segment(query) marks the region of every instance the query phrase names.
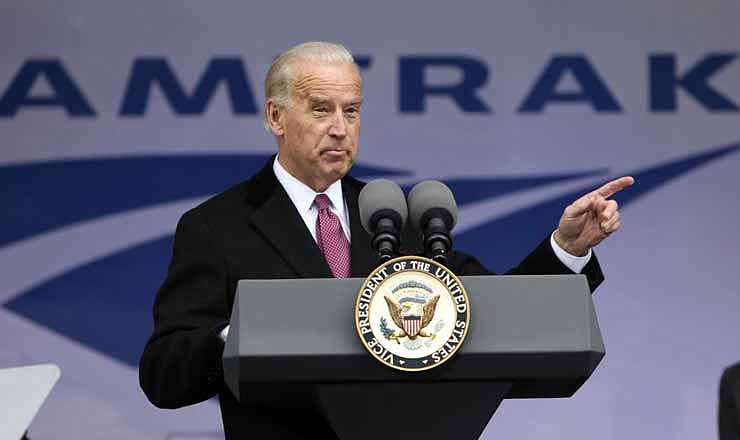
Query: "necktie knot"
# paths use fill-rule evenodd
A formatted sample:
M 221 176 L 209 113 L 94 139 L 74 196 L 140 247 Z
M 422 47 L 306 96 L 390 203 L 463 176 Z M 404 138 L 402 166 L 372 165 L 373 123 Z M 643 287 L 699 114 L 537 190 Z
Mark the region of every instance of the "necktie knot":
M 326 194 L 317 194 L 315 198 L 314 202 L 319 210 L 319 211 L 327 209 L 331 206 L 331 202 L 329 198 Z

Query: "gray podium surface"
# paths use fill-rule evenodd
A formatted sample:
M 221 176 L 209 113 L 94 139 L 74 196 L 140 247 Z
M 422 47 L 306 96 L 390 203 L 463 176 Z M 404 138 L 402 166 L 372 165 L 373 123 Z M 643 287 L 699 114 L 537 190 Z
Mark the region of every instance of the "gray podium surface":
M 572 395 L 587 379 L 603 357 L 605 352 L 586 278 L 581 275 L 552 275 L 548 276 L 469 276 L 460 278 L 469 296 L 471 315 L 470 330 L 456 357 L 437 368 L 421 372 L 398 371 L 382 365 L 368 354 L 356 333 L 353 311 L 362 279 L 243 280 L 239 282 L 231 319 L 231 328 L 224 352 L 224 370 L 226 383 L 238 399 L 249 394 L 250 383 L 313 383 L 328 419 L 341 438 L 376 438 L 386 432 L 402 432 L 406 438 L 474 438 L 481 433 L 502 398 L 547 397 L 566 397 Z M 431 423 L 423 432 L 410 431 L 401 422 L 416 417 Z M 419 402 L 436 402 L 446 405 L 439 409 Z M 450 410 L 451 402 L 465 402 L 461 408 Z M 386 424 L 372 424 L 381 417 Z
M 0 369 L 0 439 L 15 440 L 21 439 L 45 401 L 61 374 L 59 367 L 54 364 L 40 364 L 28 366 Z
M 417 374 L 396 371 L 381 365 L 366 352 L 355 331 L 353 311 L 361 279 L 244 280 L 239 282 L 231 324 L 232 331 L 226 345 L 224 360 L 227 371 L 258 382 L 274 381 L 347 382 L 362 377 L 365 381 L 452 380 L 489 380 L 496 378 L 541 379 L 556 382 L 559 377 L 565 380 L 589 376 L 604 354 L 603 344 L 585 277 L 578 275 L 553 276 L 476 276 L 460 277 L 471 303 L 471 323 L 469 333 L 456 358 L 439 368 Z M 570 386 L 561 390 L 551 387 L 556 396 L 570 395 L 576 389 Z M 541 395 L 552 395 L 544 387 Z M 227 378 L 227 382 L 234 383 L 236 377 Z M 535 397 L 525 392 L 524 397 Z

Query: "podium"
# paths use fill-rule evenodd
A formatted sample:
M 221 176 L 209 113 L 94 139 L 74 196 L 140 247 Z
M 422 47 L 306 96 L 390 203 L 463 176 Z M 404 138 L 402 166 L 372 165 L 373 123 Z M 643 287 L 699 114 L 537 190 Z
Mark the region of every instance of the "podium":
M 0 417 L 0 439 L 16 440 L 25 439 L 29 426 L 47 398 L 49 394 L 61 375 L 61 371 L 56 364 L 39 364 L 20 367 L 0 369 Z
M 313 384 L 323 412 L 341 439 L 368 439 L 387 438 L 422 439 L 478 438 L 503 398 L 536 398 L 569 397 L 587 380 L 605 354 L 603 343 L 585 275 L 519 276 L 464 276 L 460 278 L 468 294 L 471 313 L 469 333 L 455 357 L 437 368 L 420 372 L 397 371 L 379 363 L 364 348 L 356 332 L 353 315 L 356 298 L 363 278 L 339 279 L 243 280 L 239 282 L 230 323 L 231 327 L 223 356 L 225 381 L 238 400 L 248 395 L 250 383 Z

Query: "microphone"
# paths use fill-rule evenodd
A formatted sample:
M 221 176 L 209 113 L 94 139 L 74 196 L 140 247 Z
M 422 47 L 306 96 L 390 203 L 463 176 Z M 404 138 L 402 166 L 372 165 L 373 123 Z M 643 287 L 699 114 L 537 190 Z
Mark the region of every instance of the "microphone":
M 430 256 L 433 260 L 443 264 L 447 262 L 447 255 L 452 244 L 451 231 L 457 222 L 458 210 L 454 197 L 450 188 L 441 182 L 432 180 L 428 180 L 419 183 L 413 187 L 408 196 L 408 203 L 412 224 L 423 233 L 423 242 L 426 255 Z
M 378 254 L 381 261 L 386 261 L 397 255 L 400 242 L 400 233 L 408 215 L 408 209 L 403 191 L 396 183 L 386 179 L 376 179 L 366 184 L 359 194 L 359 210 L 362 226 L 371 236 L 371 244 Z

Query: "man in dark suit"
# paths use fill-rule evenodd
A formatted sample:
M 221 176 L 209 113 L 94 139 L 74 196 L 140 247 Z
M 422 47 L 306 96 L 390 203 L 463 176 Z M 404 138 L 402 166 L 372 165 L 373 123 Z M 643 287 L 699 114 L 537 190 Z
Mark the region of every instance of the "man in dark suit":
M 154 304 L 154 330 L 140 361 L 140 383 L 148 398 L 160 408 L 178 408 L 219 396 L 226 438 L 331 438 L 336 436 L 318 409 L 310 386 L 262 387 L 254 385 L 247 401 L 238 402 L 224 384 L 221 358 L 238 279 L 276 278 L 365 277 L 377 264 L 368 234 L 361 228 L 357 199 L 363 183 L 347 176 L 357 154 L 360 126 L 361 80 L 358 68 L 344 46 L 327 43 L 304 43 L 286 51 L 270 66 L 265 83 L 265 124 L 278 141 L 278 153 L 255 176 L 187 212 L 178 223 L 171 265 Z M 560 274 L 578 272 L 586 274 L 592 291 L 604 279 L 591 248 L 620 227 L 617 205 L 607 197 L 632 183 L 632 178 L 617 179 L 567 206 L 557 230 L 509 273 L 516 274 Z M 459 275 L 490 273 L 473 257 L 452 251 L 448 266 Z
M 740 362 L 726 368 L 721 378 L 719 390 L 718 424 L 719 428 L 719 440 L 740 440 Z

